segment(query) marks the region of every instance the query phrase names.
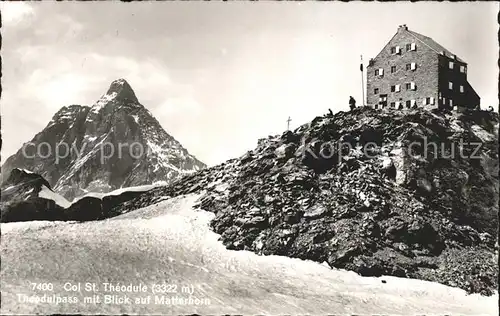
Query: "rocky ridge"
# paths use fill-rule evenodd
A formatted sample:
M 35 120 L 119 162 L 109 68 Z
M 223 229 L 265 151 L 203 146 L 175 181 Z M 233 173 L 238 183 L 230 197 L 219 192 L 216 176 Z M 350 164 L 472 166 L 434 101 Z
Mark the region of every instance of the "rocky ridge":
M 216 214 L 211 226 L 229 249 L 250 250 L 263 255 L 283 255 L 327 263 L 331 267 L 347 269 L 368 276 L 390 275 L 434 281 L 488 295 L 497 288 L 498 221 L 498 114 L 482 111 L 461 114 L 417 109 L 401 111 L 381 111 L 363 108 L 319 117 L 293 131 L 259 140 L 257 147 L 241 157 L 185 177 L 166 187 L 154 189 L 116 207 L 121 212 L 127 212 L 171 197 L 194 192 L 205 192 L 198 207 Z M 424 152 L 429 143 L 438 145 L 439 151 Z M 349 151 L 345 147 L 346 142 L 352 146 Z
M 111 213 L 109 210 L 114 208 L 124 202 L 139 196 L 143 192 L 136 190 L 124 190 L 115 194 L 109 194 L 101 198 L 90 196 L 85 196 L 71 203 L 54 191 L 46 180 L 39 175 L 26 170 L 14 168 L 8 179 L 2 184 L 1 189 L 0 209 L 1 211 L 1 222 L 14 222 L 40 220 L 69 221 L 84 221 L 101 220 L 121 214 L 119 213 Z

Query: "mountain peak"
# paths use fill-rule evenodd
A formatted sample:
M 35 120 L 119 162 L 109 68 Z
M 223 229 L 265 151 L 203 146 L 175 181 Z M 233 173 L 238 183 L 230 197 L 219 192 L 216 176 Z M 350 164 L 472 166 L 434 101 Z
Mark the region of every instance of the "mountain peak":
M 125 79 L 119 78 L 121 79 L 114 80 L 111 84 L 106 94 L 107 95 L 111 95 L 115 93 L 116 93 L 116 98 L 119 99 L 124 100 L 126 99 L 133 102 L 138 102 L 138 100 L 132 88 L 129 84 Z

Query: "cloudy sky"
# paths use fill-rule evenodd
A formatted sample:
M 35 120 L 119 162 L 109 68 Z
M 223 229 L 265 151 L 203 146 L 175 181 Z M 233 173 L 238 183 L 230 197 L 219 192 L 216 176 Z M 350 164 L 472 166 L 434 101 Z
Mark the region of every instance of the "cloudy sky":
M 360 54 L 366 60 L 377 55 L 401 24 L 407 24 L 409 29 L 431 37 L 467 62 L 469 80 L 482 99 L 483 108 L 493 104 L 498 110 L 497 83 L 498 68 L 497 19 L 498 3 L 340 3 L 249 2 L 241 3 L 186 2 L 159 2 L 125 3 L 106 1 L 102 2 L 16 3 L 1 3 L 2 23 L 3 92 L 1 102 L 3 143 L 2 160 L 6 159 L 44 127 L 59 108 L 72 104 L 92 105 L 106 90 L 113 79 L 124 78 L 131 84 L 140 102 L 152 112 L 166 130 L 203 162 L 213 165 L 242 154 L 256 145 L 257 139 L 286 130 L 286 119 L 291 115 L 293 128 L 327 112 L 330 107 L 334 112 L 348 109 L 347 101 L 350 94 L 361 102 Z

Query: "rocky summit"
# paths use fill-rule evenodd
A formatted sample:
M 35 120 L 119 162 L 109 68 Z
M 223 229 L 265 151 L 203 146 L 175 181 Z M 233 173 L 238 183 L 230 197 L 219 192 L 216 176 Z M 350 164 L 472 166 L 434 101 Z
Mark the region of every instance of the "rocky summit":
M 109 212 L 126 212 L 157 203 L 166 198 L 194 192 L 204 193 L 197 207 L 215 213 L 211 226 L 229 249 L 248 250 L 264 255 L 280 255 L 312 260 L 368 276 L 390 275 L 434 281 L 490 296 L 497 286 L 498 226 L 498 113 L 482 111 L 458 113 L 411 109 L 401 111 L 358 108 L 352 111 L 322 116 L 292 131 L 259 140 L 257 147 L 241 157 L 187 176 L 169 186 L 154 189 L 113 207 Z
M 15 154 L 7 159 L 2 167 L 2 176 L 5 180 L 14 168 L 20 168 L 32 171 L 44 177 L 54 190 L 69 200 L 90 192 L 108 192 L 118 188 L 163 182 L 168 183 L 183 175 L 195 172 L 206 166 L 193 156 L 176 140 L 165 131 L 149 111 L 138 100 L 130 85 L 123 78 L 112 82 L 107 92 L 92 107 L 76 105 L 66 106 L 59 110 L 45 128 Z

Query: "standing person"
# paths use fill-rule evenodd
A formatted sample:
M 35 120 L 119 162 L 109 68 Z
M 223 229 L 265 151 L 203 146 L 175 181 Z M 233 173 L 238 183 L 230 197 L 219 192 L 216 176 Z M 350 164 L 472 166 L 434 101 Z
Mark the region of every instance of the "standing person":
M 351 112 L 356 106 L 356 102 L 355 100 L 351 95 L 349 101 L 349 105 Z

